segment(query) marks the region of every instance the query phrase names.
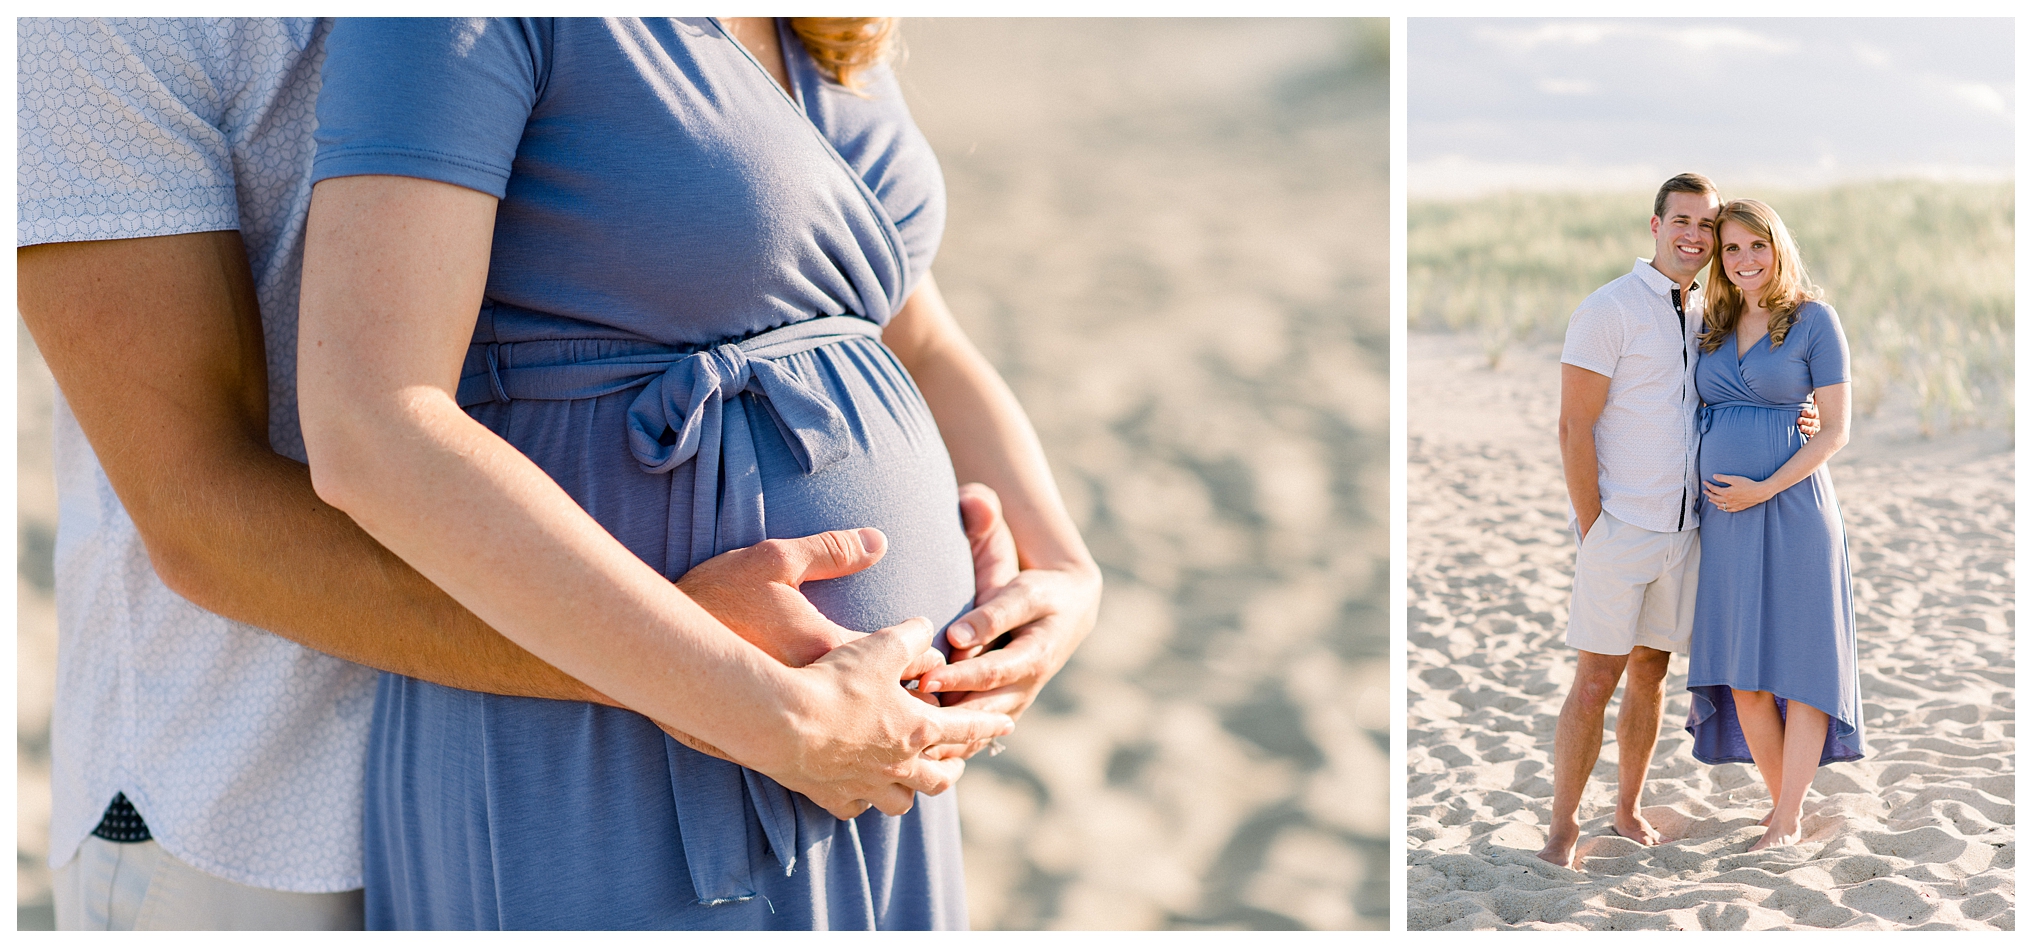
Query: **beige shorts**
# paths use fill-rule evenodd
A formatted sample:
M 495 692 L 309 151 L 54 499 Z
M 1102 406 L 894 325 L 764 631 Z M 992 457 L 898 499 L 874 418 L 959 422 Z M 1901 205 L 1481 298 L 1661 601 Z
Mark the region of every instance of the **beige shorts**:
M 334 893 L 294 893 L 252 887 L 211 876 L 173 857 L 154 840 L 136 843 L 118 843 L 88 836 L 74 857 L 54 874 L 53 898 L 58 930 L 358 930 L 365 927 L 362 890 Z
M 1624 523 L 1604 511 L 1581 541 L 1577 555 L 1566 644 L 1574 648 L 1606 655 L 1627 655 L 1636 645 L 1681 654 L 1688 652 L 1697 589 L 1699 562 L 1698 529 L 1669 533 L 1651 531 Z

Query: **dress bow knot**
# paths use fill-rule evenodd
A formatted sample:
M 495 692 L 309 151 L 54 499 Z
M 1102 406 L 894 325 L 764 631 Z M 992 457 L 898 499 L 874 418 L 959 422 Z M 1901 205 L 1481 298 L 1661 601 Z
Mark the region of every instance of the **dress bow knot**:
M 799 380 L 772 359 L 754 355 L 747 344 L 770 334 L 739 343 L 724 343 L 682 358 L 652 380 L 627 409 L 630 451 L 646 473 L 665 473 L 695 458 L 721 428 L 724 404 L 745 392 L 756 393 L 806 474 L 817 473 L 852 450 L 849 428 L 842 413 L 825 394 Z

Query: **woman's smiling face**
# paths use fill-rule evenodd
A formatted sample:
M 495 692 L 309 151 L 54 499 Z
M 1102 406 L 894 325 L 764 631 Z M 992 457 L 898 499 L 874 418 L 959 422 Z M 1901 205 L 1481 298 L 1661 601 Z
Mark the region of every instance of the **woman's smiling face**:
M 1721 226 L 1719 254 L 1726 276 L 1741 292 L 1747 302 L 1754 306 L 1761 305 L 1763 292 L 1772 279 L 1776 255 L 1770 240 L 1758 235 L 1735 220 L 1725 220 Z

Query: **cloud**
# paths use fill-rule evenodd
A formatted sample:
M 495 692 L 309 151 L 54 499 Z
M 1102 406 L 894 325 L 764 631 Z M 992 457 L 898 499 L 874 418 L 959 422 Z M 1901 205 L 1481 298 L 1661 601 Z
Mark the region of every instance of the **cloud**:
M 1692 167 L 1735 185 L 1802 187 L 1877 177 L 2011 179 L 2016 103 L 2009 23 L 1952 19 L 1875 20 L 1833 19 L 1496 21 L 1413 18 L 1408 156 L 1412 191 L 1426 196 L 1521 189 L 1654 187 L 1666 175 Z M 1716 96 L 1722 76 L 1750 77 L 1757 94 L 1745 97 Z M 1685 128 L 1707 128 L 1716 134 L 1686 136 Z
M 1979 111 L 2009 118 L 2013 115 L 2010 105 L 2004 94 L 1989 84 L 1977 82 L 1952 82 L 1947 85 L 1948 92 L 1957 100 Z
M 1417 199 L 1453 199 L 1507 191 L 1640 191 L 1654 187 L 1675 171 L 1653 162 L 1609 163 L 1581 162 L 1559 163 L 1482 160 L 1457 154 L 1447 154 L 1424 160 L 1412 159 L 1407 169 L 1409 194 Z
M 1883 68 L 1892 64 L 1892 58 L 1888 52 L 1872 44 L 1858 41 L 1852 44 L 1851 48 L 1857 60 L 1865 65 L 1877 68 Z
M 1670 43 L 1696 53 L 1735 51 L 1778 54 L 1796 51 L 1798 44 L 1741 27 L 1709 25 L 1670 26 L 1592 21 L 1546 22 L 1529 28 L 1486 28 L 1475 31 L 1478 38 L 1493 45 L 1529 52 L 1542 46 L 1571 47 L 1596 46 L 1612 38 L 1635 37 L 1641 42 Z
M 1587 46 L 1597 44 L 1607 37 L 1631 33 L 1631 28 L 1625 25 L 1583 21 L 1546 23 L 1527 29 L 1486 29 L 1477 32 L 1482 38 L 1526 50 L 1534 49 L 1542 45 Z
M 1653 31 L 1658 35 L 1694 52 L 1736 51 L 1780 54 L 1796 51 L 1797 44 L 1741 28 L 1725 26 L 1699 26 Z
M 1594 83 L 1581 79 L 1559 78 L 1548 77 L 1539 79 L 1536 84 L 1537 91 L 1551 95 L 1585 96 L 1594 94 L 1596 90 Z

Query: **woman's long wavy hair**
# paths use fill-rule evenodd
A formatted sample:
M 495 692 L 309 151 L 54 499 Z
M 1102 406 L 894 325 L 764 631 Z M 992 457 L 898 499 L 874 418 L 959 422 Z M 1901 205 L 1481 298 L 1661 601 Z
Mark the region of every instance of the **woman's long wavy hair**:
M 890 59 L 897 49 L 897 17 L 791 17 L 789 24 L 814 62 L 836 82 L 852 91 L 859 92 L 863 72 Z
M 1811 282 L 1791 234 L 1774 210 L 1760 200 L 1738 200 L 1725 203 L 1718 211 L 1715 226 L 1716 251 L 1711 262 L 1706 286 L 1705 321 L 1709 328 L 1698 337 L 1702 352 L 1715 352 L 1734 331 L 1747 304 L 1741 291 L 1728 279 L 1720 247 L 1722 225 L 1733 222 L 1773 246 L 1773 272 L 1760 302 L 1771 313 L 1768 330 L 1771 349 L 1781 346 L 1801 303 L 1822 298 L 1822 290 Z

